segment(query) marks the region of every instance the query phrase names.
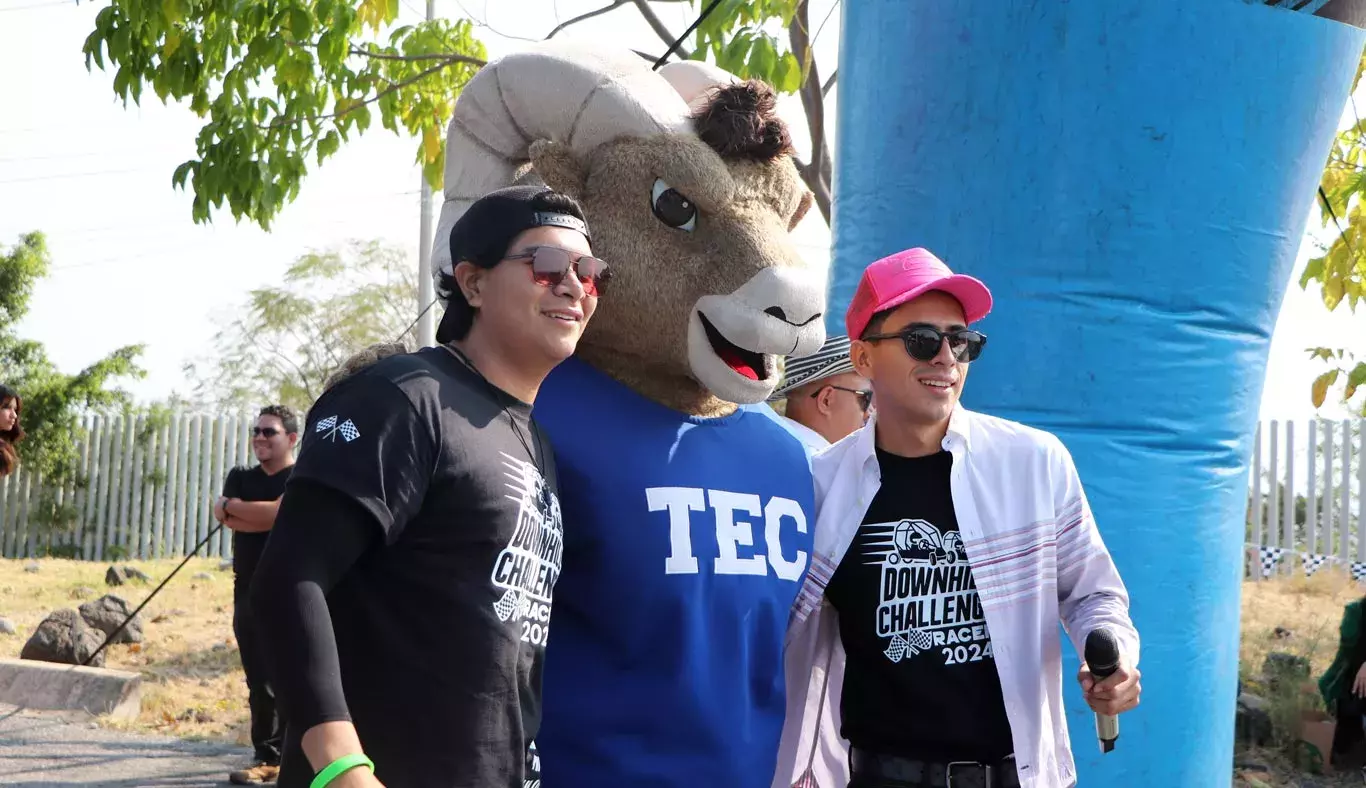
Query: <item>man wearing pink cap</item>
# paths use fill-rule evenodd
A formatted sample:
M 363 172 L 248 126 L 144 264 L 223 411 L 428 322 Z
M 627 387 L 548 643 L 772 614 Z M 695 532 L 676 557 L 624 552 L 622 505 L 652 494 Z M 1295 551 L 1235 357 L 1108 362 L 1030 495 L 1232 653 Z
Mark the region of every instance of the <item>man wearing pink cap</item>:
M 773 788 L 899 788 L 904 785 L 955 788 L 1067 788 L 1076 782 L 1062 699 L 1060 621 L 1080 655 L 1090 632 L 1107 629 L 1119 644 L 1120 668 L 1097 683 L 1084 664 L 1078 678 L 1087 702 L 1098 714 L 1115 715 L 1137 706 L 1139 639 L 1128 614 L 1128 595 L 1094 523 L 1071 455 L 1055 435 L 966 409 L 958 402 L 970 365 L 982 351 L 987 337 L 969 326 L 991 311 L 992 297 L 981 281 L 955 273 L 926 249 L 911 249 L 874 262 L 865 270 L 845 318 L 853 366 L 871 382 L 877 411 L 865 426 L 813 459 L 818 515 L 811 565 L 790 620 L 786 657 L 788 708 Z

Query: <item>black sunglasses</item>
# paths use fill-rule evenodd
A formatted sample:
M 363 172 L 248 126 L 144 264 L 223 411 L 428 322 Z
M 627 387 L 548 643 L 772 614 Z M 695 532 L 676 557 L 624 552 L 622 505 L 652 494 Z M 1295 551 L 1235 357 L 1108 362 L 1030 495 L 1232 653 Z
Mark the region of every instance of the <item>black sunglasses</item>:
M 931 326 L 918 325 L 907 327 L 896 333 L 876 334 L 863 337 L 866 342 L 887 339 L 902 339 L 908 355 L 919 361 L 926 362 L 933 360 L 939 353 L 944 341 L 948 340 L 951 353 L 957 362 L 969 362 L 977 360 L 988 338 L 980 332 L 968 329 L 960 329 L 948 332 L 942 332 Z
M 259 427 L 252 427 L 252 435 L 255 437 L 273 437 L 281 432 L 280 430 L 270 427 L 263 428 Z
M 857 397 L 860 409 L 866 413 L 871 406 L 873 393 L 871 390 L 866 390 L 854 389 L 830 384 L 829 388 L 855 394 Z M 817 397 L 822 389 L 819 389 L 810 395 L 813 398 Z
M 587 295 L 596 296 L 602 295 L 611 276 L 608 264 L 601 259 L 550 246 L 534 246 L 503 258 L 508 260 L 519 259 L 531 259 L 533 280 L 542 286 L 557 287 L 571 268 L 575 271 Z

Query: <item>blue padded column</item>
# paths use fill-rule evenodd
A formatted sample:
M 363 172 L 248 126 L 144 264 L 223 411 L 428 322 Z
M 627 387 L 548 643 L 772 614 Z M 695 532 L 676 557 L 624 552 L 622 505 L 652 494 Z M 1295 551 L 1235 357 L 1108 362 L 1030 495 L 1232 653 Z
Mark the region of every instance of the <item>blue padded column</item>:
M 1215 786 L 1230 780 L 1248 463 L 1274 321 L 1363 44 L 1362 31 L 1339 21 L 1242 0 L 964 1 L 846 0 L 839 77 L 834 269 L 828 330 L 842 333 L 844 312 L 864 264 L 897 250 L 925 245 L 956 270 L 983 278 L 996 296 L 996 311 L 981 324 L 991 343 L 967 380 L 966 405 L 1053 431 L 1072 449 L 1098 522 L 1131 592 L 1135 619 L 1143 639 L 1144 703 L 1122 719 L 1118 750 L 1103 758 L 1074 679 L 1078 658 L 1065 646 L 1065 694 L 1081 786 Z

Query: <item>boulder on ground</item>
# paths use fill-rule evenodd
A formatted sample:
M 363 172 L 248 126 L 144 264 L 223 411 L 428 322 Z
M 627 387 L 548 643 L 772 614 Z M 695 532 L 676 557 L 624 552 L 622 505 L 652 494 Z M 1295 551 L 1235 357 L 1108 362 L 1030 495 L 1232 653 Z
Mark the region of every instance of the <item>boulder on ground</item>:
M 122 567 L 125 576 L 129 579 L 133 579 L 149 582 L 153 579 L 150 576 L 137 567 L 128 565 Z
M 126 601 L 117 595 L 107 594 L 99 599 L 82 604 L 79 609 L 81 617 L 91 626 L 107 636 L 114 632 L 132 611 Z M 115 644 L 126 643 L 139 643 L 144 641 L 143 624 L 140 615 L 134 617 L 122 631 L 111 642 Z
M 101 632 L 89 626 L 77 611 L 69 609 L 55 610 L 38 626 L 21 651 L 19 658 L 66 664 L 81 664 L 100 647 L 105 637 Z M 102 651 L 90 664 L 95 667 L 103 667 L 106 653 Z
M 122 567 L 110 566 L 106 573 L 105 580 L 106 584 L 113 586 L 119 586 L 125 584 L 129 577 Z

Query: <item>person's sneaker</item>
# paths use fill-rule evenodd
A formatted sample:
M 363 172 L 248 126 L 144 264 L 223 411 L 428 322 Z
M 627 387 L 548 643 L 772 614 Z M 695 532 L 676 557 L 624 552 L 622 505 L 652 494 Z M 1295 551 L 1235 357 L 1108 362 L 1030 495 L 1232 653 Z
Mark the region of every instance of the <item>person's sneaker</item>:
M 276 783 L 280 766 L 263 763 L 259 763 L 251 767 L 230 773 L 229 779 L 232 784 L 241 785 L 254 785 Z

